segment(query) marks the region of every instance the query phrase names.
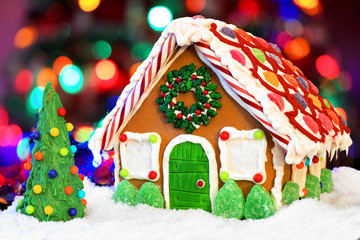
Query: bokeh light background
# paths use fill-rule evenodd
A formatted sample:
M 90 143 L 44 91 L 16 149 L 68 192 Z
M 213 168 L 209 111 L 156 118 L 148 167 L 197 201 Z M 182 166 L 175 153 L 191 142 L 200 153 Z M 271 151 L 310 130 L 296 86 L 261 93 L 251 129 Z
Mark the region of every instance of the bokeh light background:
M 58 93 L 66 110 L 66 120 L 73 123 L 75 127 L 70 137 L 77 150 L 75 160 L 81 171 L 100 185 L 110 185 L 113 153 L 103 153 L 103 163 L 93 163 L 91 154 L 87 149 L 87 142 L 94 128 L 101 124 L 102 117 L 115 106 L 117 98 L 139 65 L 148 55 L 161 32 L 172 19 L 185 16 L 201 15 L 225 21 L 252 33 L 278 45 L 285 56 L 294 62 L 314 84 L 318 86 L 323 96 L 331 100 L 337 110 L 348 122 L 354 142 L 349 154 L 352 158 L 359 159 L 360 120 L 358 104 L 360 100 L 360 63 L 359 59 L 360 19 L 360 1 L 290 0 L 176 0 L 146 1 L 134 0 L 130 1 L 106 0 L 14 0 L 2 2 L 0 13 L 0 110 L 0 185 L 11 185 L 16 195 L 22 192 L 21 184 L 26 180 L 28 172 L 24 166 L 31 158 L 32 132 L 36 126 L 36 112 L 41 106 L 43 88 L 47 82 L 51 82 Z M 6 187 L 6 196 L 0 192 L 0 204 L 12 198 L 13 192 Z

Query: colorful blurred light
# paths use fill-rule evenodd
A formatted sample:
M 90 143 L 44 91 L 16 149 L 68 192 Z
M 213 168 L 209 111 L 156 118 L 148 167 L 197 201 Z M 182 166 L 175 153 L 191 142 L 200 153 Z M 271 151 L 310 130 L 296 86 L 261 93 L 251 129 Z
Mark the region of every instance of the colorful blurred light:
M 93 11 L 99 6 L 101 1 L 99 0 L 78 0 L 78 2 L 80 9 L 84 11 L 85 12 L 89 12 Z
M 83 85 L 83 75 L 81 71 L 77 66 L 73 65 L 66 65 L 61 71 L 59 76 L 60 84 L 64 91 L 70 94 L 75 94 L 79 92 L 82 89 Z
M 58 84 L 57 80 L 57 76 L 56 75 L 51 68 L 47 67 L 43 67 L 39 72 L 37 76 L 37 86 L 40 87 L 45 87 L 45 85 L 49 82 L 51 82 L 54 88 L 55 89 L 56 89 Z
M 335 110 L 337 113 L 337 114 L 342 115 L 345 121 L 347 122 L 347 115 L 344 109 L 340 107 L 336 107 Z
M 185 5 L 188 11 L 192 13 L 198 13 L 200 12 L 204 9 L 206 4 L 206 0 L 186 0 L 185 3 Z
M 14 46 L 21 49 L 29 47 L 31 45 L 37 40 L 38 36 L 38 32 L 36 28 L 32 26 L 28 26 L 21 28 L 16 34 L 14 40 Z
M 336 82 L 340 90 L 344 91 L 348 91 L 352 88 L 353 84 L 353 80 L 351 75 L 348 72 L 344 71 L 339 74 L 339 75 Z
M 37 87 L 33 89 L 28 98 L 26 104 L 26 108 L 27 110 L 30 115 L 36 114 L 38 108 L 39 110 L 42 106 L 42 99 L 44 88 L 38 87 Z
M 33 80 L 33 75 L 31 71 L 27 69 L 22 69 L 17 75 L 15 79 L 15 87 L 18 94 L 23 94 L 27 92 L 30 88 L 32 86 Z
M 0 146 L 2 147 L 13 146 L 17 146 L 17 144 L 20 137 L 21 139 L 22 134 L 22 130 L 21 129 L 18 125 L 13 124 L 8 126 L 2 127 L 0 127 L 1 136 L 0 141 Z
M 72 64 L 72 60 L 65 56 L 59 56 L 53 63 L 53 72 L 57 75 L 59 75 L 61 71 L 66 65 L 70 65 Z
M 134 63 L 130 68 L 128 72 L 129 76 L 132 76 L 136 71 L 141 64 L 141 62 L 136 62 L 138 63 Z
M 114 77 L 117 71 L 117 67 L 115 63 L 111 60 L 107 59 L 108 60 L 102 60 L 97 63 L 95 67 L 95 72 L 97 77 L 102 80 L 108 80 Z
M 6 110 L 1 108 L 0 109 L 0 127 L 7 126 L 9 122 L 9 116 Z
M 321 55 L 316 61 L 316 68 L 320 75 L 331 80 L 332 79 L 336 78 L 339 74 L 340 70 L 339 65 L 336 60 L 332 57 L 328 55 Z
M 286 19 L 295 19 L 299 18 L 299 11 L 297 7 L 294 4 L 290 3 L 284 3 L 286 4 L 281 4 L 278 11 L 281 18 Z
M 293 0 L 293 1 L 298 7 L 306 9 L 312 9 L 316 8 L 319 4 L 319 1 L 317 0 Z
M 284 49 L 285 53 L 290 60 L 298 60 L 303 58 L 307 56 L 310 52 L 310 45 L 306 39 L 301 37 L 289 41 L 285 46 Z
M 95 59 L 100 60 L 104 59 L 109 58 L 112 52 L 112 49 L 109 43 L 101 40 L 102 41 L 98 41 L 93 45 L 92 49 L 92 53 Z
M 131 50 L 131 55 L 134 57 L 136 57 L 142 60 L 145 60 L 148 56 L 150 53 L 152 48 L 152 44 L 150 42 L 144 41 L 143 42 L 139 42 L 134 45 Z
M 285 24 L 285 30 L 294 37 L 298 37 L 304 34 L 304 28 L 302 24 L 298 20 L 294 19 L 289 19 Z
M 171 11 L 167 8 L 163 6 L 157 6 L 152 8 L 151 8 L 148 14 L 148 21 L 150 25 L 151 28 L 157 31 L 161 31 L 171 22 L 173 17 Z
M 28 157 L 30 153 L 30 142 L 28 137 L 23 137 L 19 142 L 16 149 L 17 155 L 20 160 L 25 161 Z
M 73 131 L 73 138 L 78 142 L 82 143 L 88 141 L 91 135 L 91 133 L 95 130 L 92 127 L 88 126 L 82 126 Z
M 277 42 L 280 47 L 284 48 L 285 46 L 292 38 L 286 31 L 283 31 L 279 33 L 277 37 Z
M 245 14 L 251 17 L 255 17 L 259 12 L 260 11 L 260 7 L 257 1 L 253 0 L 240 0 L 238 3 L 238 7 L 239 11 L 243 14 Z

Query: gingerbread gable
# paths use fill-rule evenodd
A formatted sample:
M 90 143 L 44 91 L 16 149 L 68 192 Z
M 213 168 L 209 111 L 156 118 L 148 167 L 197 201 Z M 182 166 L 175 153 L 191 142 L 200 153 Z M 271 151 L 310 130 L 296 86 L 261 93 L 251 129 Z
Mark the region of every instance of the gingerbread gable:
M 154 46 L 148 58 L 141 64 L 120 96 L 115 107 L 104 119 L 101 128 L 97 129 L 90 141 L 89 146 L 93 152 L 96 160 L 101 160 L 100 151 L 112 149 L 123 128 L 140 107 L 159 80 L 167 71 L 172 62 L 185 51 L 188 46 L 193 45 L 200 59 L 210 67 L 218 76 L 223 87 L 229 95 L 267 129 L 274 139 L 286 152 L 285 160 L 289 164 L 302 162 L 303 158 L 316 156 L 325 158 L 327 152 L 332 156 L 338 150 L 347 150 L 352 143 L 349 129 L 329 101 L 321 97 L 317 88 L 304 76 L 302 72 L 289 61 L 282 56 L 277 46 L 243 31 L 232 25 L 216 20 L 199 17 L 191 18 L 187 17 L 174 20 L 170 23 Z

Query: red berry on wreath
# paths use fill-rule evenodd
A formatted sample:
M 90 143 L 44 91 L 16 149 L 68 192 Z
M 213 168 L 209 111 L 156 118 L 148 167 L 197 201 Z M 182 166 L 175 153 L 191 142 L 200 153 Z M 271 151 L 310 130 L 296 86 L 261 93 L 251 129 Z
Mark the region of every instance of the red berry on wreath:
M 181 82 L 181 78 L 179 77 L 177 77 L 175 81 L 178 83 Z
M 190 116 L 189 115 L 187 119 L 191 122 L 192 121 L 192 117 Z
M 208 103 L 205 103 L 205 108 L 208 109 L 212 106 Z
M 204 95 L 207 95 L 208 93 L 207 89 L 206 91 L 205 89 L 203 92 Z
M 161 92 L 160 97 L 165 97 L 165 93 Z
M 201 84 L 204 88 L 207 84 L 204 80 Z
M 172 86 L 174 85 L 170 84 L 168 85 L 169 89 L 172 89 L 174 87 Z
M 178 113 L 177 116 L 178 119 L 181 119 L 182 118 L 182 114 L 180 113 Z
M 224 131 L 220 133 L 220 139 L 226 141 L 224 140 L 228 140 L 230 136 L 229 133 L 230 132 Z
M 201 110 L 199 109 L 198 108 L 195 112 L 196 115 L 201 115 Z
M 191 78 L 192 80 L 196 80 L 197 78 L 198 77 L 194 74 L 190 76 L 192 77 Z
M 170 102 L 169 106 L 170 104 L 170 107 L 174 107 L 175 103 L 174 105 L 174 102 Z

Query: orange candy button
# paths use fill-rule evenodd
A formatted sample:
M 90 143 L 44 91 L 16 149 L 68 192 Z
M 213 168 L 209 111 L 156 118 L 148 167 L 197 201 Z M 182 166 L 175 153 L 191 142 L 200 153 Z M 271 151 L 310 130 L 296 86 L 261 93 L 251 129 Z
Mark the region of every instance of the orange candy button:
M 296 79 L 294 79 L 296 78 L 288 74 L 284 74 L 283 76 L 287 82 L 291 85 L 296 88 L 298 87 L 298 83 Z
M 280 86 L 279 85 L 279 81 L 276 75 L 277 74 L 273 74 L 275 73 L 269 71 L 265 71 L 263 74 L 265 78 L 265 80 L 271 84 L 272 85 L 276 87 Z
M 313 103 L 320 109 L 321 109 L 321 103 L 319 99 L 313 95 L 311 94 L 309 94 L 308 97 L 312 99 Z
M 78 173 L 78 167 L 74 166 L 73 165 L 70 169 L 71 173 L 74 175 Z
M 66 186 L 64 190 L 67 195 L 71 194 L 73 192 L 73 188 L 71 186 L 67 186 L 67 188 Z
M 43 153 L 41 152 L 36 152 L 34 156 L 36 160 L 42 160 L 43 158 Z

